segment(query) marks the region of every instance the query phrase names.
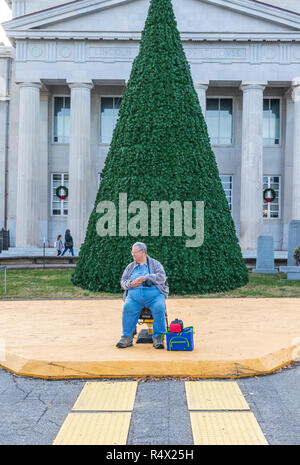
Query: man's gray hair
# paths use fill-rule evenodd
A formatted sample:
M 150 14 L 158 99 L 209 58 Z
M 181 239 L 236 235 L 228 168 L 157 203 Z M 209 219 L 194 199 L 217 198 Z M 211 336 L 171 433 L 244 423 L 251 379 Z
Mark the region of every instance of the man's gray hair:
M 147 247 L 145 243 L 141 242 L 135 242 L 137 243 L 133 244 L 132 249 L 135 247 L 139 247 L 138 248 L 139 251 L 144 250 L 147 254 Z

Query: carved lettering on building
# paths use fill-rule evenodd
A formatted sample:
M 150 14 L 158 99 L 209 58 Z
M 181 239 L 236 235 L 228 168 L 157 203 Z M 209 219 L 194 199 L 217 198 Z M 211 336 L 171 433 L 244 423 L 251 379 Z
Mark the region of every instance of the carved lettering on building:
M 226 47 L 214 48 L 206 47 L 208 48 L 188 48 L 184 47 L 185 52 L 187 58 L 192 60 L 195 59 L 210 60 L 214 59 L 223 60 L 229 59 L 227 60 L 245 60 L 247 57 L 247 48 L 236 48 L 234 47 L 230 48 Z
M 23 61 L 60 62 L 110 62 L 132 62 L 139 52 L 139 48 L 135 46 L 111 46 L 99 45 L 95 42 L 91 43 L 76 40 L 72 41 L 60 40 L 55 41 L 49 40 L 34 41 L 21 39 L 16 41 L 16 61 Z M 272 63 L 288 64 L 300 62 L 300 48 L 299 44 L 282 43 L 278 44 L 250 43 L 252 44 L 230 46 L 226 45 L 206 44 L 190 46 L 184 46 L 184 50 L 188 61 L 192 63 L 213 61 L 218 62 L 255 63 L 253 64 Z
M 135 48 L 123 47 L 89 47 L 87 57 L 89 60 L 94 59 L 134 59 L 138 53 L 138 48 L 134 47 Z

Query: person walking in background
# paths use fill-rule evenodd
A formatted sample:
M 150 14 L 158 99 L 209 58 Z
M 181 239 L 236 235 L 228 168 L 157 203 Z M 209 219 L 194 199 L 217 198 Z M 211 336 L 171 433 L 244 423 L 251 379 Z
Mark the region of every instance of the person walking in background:
M 73 245 L 73 239 L 70 233 L 70 231 L 68 228 L 65 233 L 65 248 L 61 256 L 63 256 L 66 252 L 68 249 L 72 255 L 73 256 L 74 256 Z
M 63 246 L 62 235 L 58 235 L 56 243 L 57 255 L 58 256 L 60 256 L 62 254 Z

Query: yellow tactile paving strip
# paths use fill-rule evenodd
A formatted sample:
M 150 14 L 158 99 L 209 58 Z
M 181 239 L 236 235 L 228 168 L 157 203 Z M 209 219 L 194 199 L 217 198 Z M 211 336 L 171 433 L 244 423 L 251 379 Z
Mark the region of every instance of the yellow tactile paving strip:
M 249 410 L 249 407 L 237 383 L 235 382 L 185 382 L 185 386 L 187 399 L 188 409 L 191 410 Z
M 54 441 L 53 445 L 126 445 L 131 417 L 131 413 L 127 412 L 121 413 L 75 413 L 75 412 L 68 415 L 55 440 Z
M 133 409 L 137 387 L 137 382 L 87 382 L 84 387 L 74 405 L 72 410 L 105 411 L 130 411 Z
M 67 417 L 52 445 L 126 445 L 131 419 L 131 411 L 133 410 L 137 387 L 137 382 L 86 382 L 72 409 L 73 410 Z
M 195 445 L 264 445 L 268 444 L 258 423 L 252 412 L 246 411 L 250 409 L 237 383 L 235 382 L 205 382 L 185 382 L 186 394 L 191 423 L 193 437 Z
M 191 423 L 194 441 L 194 445 L 266 445 L 268 444 L 252 412 L 190 412 Z

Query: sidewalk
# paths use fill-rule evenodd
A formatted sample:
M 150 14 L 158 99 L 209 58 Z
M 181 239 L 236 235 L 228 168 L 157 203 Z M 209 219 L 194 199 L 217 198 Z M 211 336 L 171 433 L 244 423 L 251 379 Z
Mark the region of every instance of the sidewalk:
M 38 248 L 23 248 L 11 247 L 7 250 L 1 251 L 0 258 L 25 257 L 23 258 L 30 257 L 43 257 L 44 253 L 44 249 L 42 247 Z M 45 247 L 45 257 L 57 257 L 57 251 L 54 247 L 49 248 Z M 74 247 L 74 257 L 78 256 L 80 249 Z M 71 255 L 69 251 L 67 251 L 64 257 L 70 257 Z
M 138 344 L 126 349 L 118 349 L 114 346 L 121 336 L 121 320 L 123 301 L 115 299 L 101 300 L 53 300 L 31 301 L 1 301 L 0 324 L 0 366 L 19 375 L 51 379 L 71 378 L 124 377 L 170 377 L 235 378 L 269 373 L 291 362 L 300 351 L 298 347 L 300 340 L 300 310 L 299 299 L 258 299 L 254 298 L 236 299 L 171 299 L 167 300 L 167 307 L 169 323 L 177 317 L 183 320 L 185 326 L 194 326 L 195 348 L 193 352 L 170 352 L 166 350 L 155 350 L 151 344 Z
M 38 248 L 23 248 L 11 247 L 6 251 L 2 251 L 0 257 L 30 257 L 39 256 L 39 257 L 43 256 L 44 250 L 42 247 Z M 242 253 L 244 259 L 256 259 L 257 250 L 243 250 Z M 274 253 L 274 259 L 287 259 L 288 255 L 288 251 L 286 250 L 281 251 L 275 250 Z M 45 255 L 49 257 L 56 256 L 57 252 L 55 248 L 45 248 Z M 74 256 L 78 256 L 80 249 L 78 248 L 74 248 Z M 70 252 L 66 252 L 65 256 L 70 256 Z

